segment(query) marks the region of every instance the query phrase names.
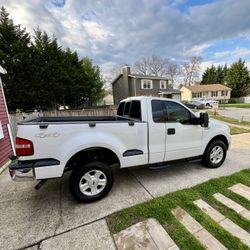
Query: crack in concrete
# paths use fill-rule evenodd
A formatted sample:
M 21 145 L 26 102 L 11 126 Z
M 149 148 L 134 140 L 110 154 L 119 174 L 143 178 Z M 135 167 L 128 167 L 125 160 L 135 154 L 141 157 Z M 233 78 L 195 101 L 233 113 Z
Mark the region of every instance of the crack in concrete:
M 142 183 L 132 171 L 128 170 L 131 174 L 142 187 L 150 196 L 151 198 L 155 198 L 150 192 Z
M 30 247 L 38 245 L 38 249 L 42 249 L 41 246 L 42 242 L 51 238 L 53 238 L 72 231 L 79 228 L 86 226 L 91 224 L 102 220 L 106 218 L 108 216 L 104 216 L 96 220 L 94 220 L 92 221 L 75 227 L 64 231 L 57 234 L 45 237 L 38 241 L 34 243 L 21 248 L 17 248 L 14 250 L 24 250 Z

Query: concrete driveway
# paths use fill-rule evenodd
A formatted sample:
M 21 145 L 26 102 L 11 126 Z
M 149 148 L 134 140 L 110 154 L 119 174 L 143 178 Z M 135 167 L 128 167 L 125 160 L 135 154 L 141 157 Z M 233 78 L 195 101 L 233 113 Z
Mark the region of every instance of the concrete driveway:
M 40 190 L 36 191 L 33 182 L 15 183 L 10 180 L 7 171 L 0 176 L 0 243 L 1 249 L 19 249 L 36 245 L 31 249 L 37 249 L 36 243 L 43 249 L 70 249 L 73 243 L 74 249 L 115 249 L 114 244 L 106 223 L 105 216 L 122 209 L 174 191 L 195 185 L 216 177 L 229 175 L 233 173 L 250 167 L 250 134 L 233 135 L 233 141 L 226 160 L 222 167 L 215 169 L 207 169 L 201 166 L 198 162 L 177 164 L 161 170 L 154 170 L 146 168 L 115 170 L 115 184 L 110 194 L 103 200 L 90 204 L 81 204 L 75 201 L 71 196 L 69 192 L 68 182 L 69 174 L 60 179 L 48 181 Z
M 218 111 L 220 115 L 221 115 L 237 119 L 239 120 L 243 118 L 244 121 L 250 121 L 250 108 L 236 108 L 232 107 L 230 108 L 228 107 L 224 110 L 220 110 Z

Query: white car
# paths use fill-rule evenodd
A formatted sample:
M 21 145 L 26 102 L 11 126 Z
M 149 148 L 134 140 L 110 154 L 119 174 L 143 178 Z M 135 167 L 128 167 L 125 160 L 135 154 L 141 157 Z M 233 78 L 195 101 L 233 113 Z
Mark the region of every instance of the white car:
M 205 105 L 206 106 L 213 107 L 214 105 L 218 105 L 219 102 L 213 99 L 203 98 L 198 100 L 200 101 L 199 102 Z
M 120 168 L 125 168 L 142 165 L 157 167 L 161 164 L 165 164 L 176 160 L 200 158 L 205 166 L 212 168 L 219 167 L 224 162 L 230 142 L 230 132 L 228 126 L 215 120 L 209 120 L 207 113 L 201 113 L 199 117 L 183 104 L 175 100 L 153 97 L 130 97 L 120 102 L 116 116 L 112 117 L 41 117 L 28 121 L 23 121 L 18 124 L 18 131 L 16 141 L 16 153 L 19 162 L 12 164 L 9 168 L 11 177 L 15 180 L 42 180 L 40 184 L 49 179 L 62 177 L 66 171 L 71 171 L 70 188 L 73 195 L 79 200 L 85 202 L 91 202 L 102 198 L 110 191 L 113 184 L 112 168 L 116 165 Z

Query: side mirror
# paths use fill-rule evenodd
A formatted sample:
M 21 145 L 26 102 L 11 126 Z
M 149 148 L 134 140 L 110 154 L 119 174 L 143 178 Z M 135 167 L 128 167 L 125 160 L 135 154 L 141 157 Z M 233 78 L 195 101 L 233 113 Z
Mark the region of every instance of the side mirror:
M 209 123 L 209 117 L 208 113 L 200 113 L 201 126 L 202 125 L 204 127 L 208 127 Z

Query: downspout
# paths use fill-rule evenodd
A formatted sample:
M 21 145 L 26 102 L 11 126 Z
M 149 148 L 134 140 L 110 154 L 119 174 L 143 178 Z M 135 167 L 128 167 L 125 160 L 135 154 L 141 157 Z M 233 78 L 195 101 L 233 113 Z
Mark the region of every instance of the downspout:
M 137 96 L 136 89 L 136 82 L 137 78 L 135 76 L 131 75 L 128 76 L 134 79 L 134 83 L 133 81 L 134 85 L 133 83 L 134 87 L 134 91 L 136 97 Z
M 136 93 L 136 82 L 137 78 L 134 78 L 134 90 L 135 96 L 137 96 Z

